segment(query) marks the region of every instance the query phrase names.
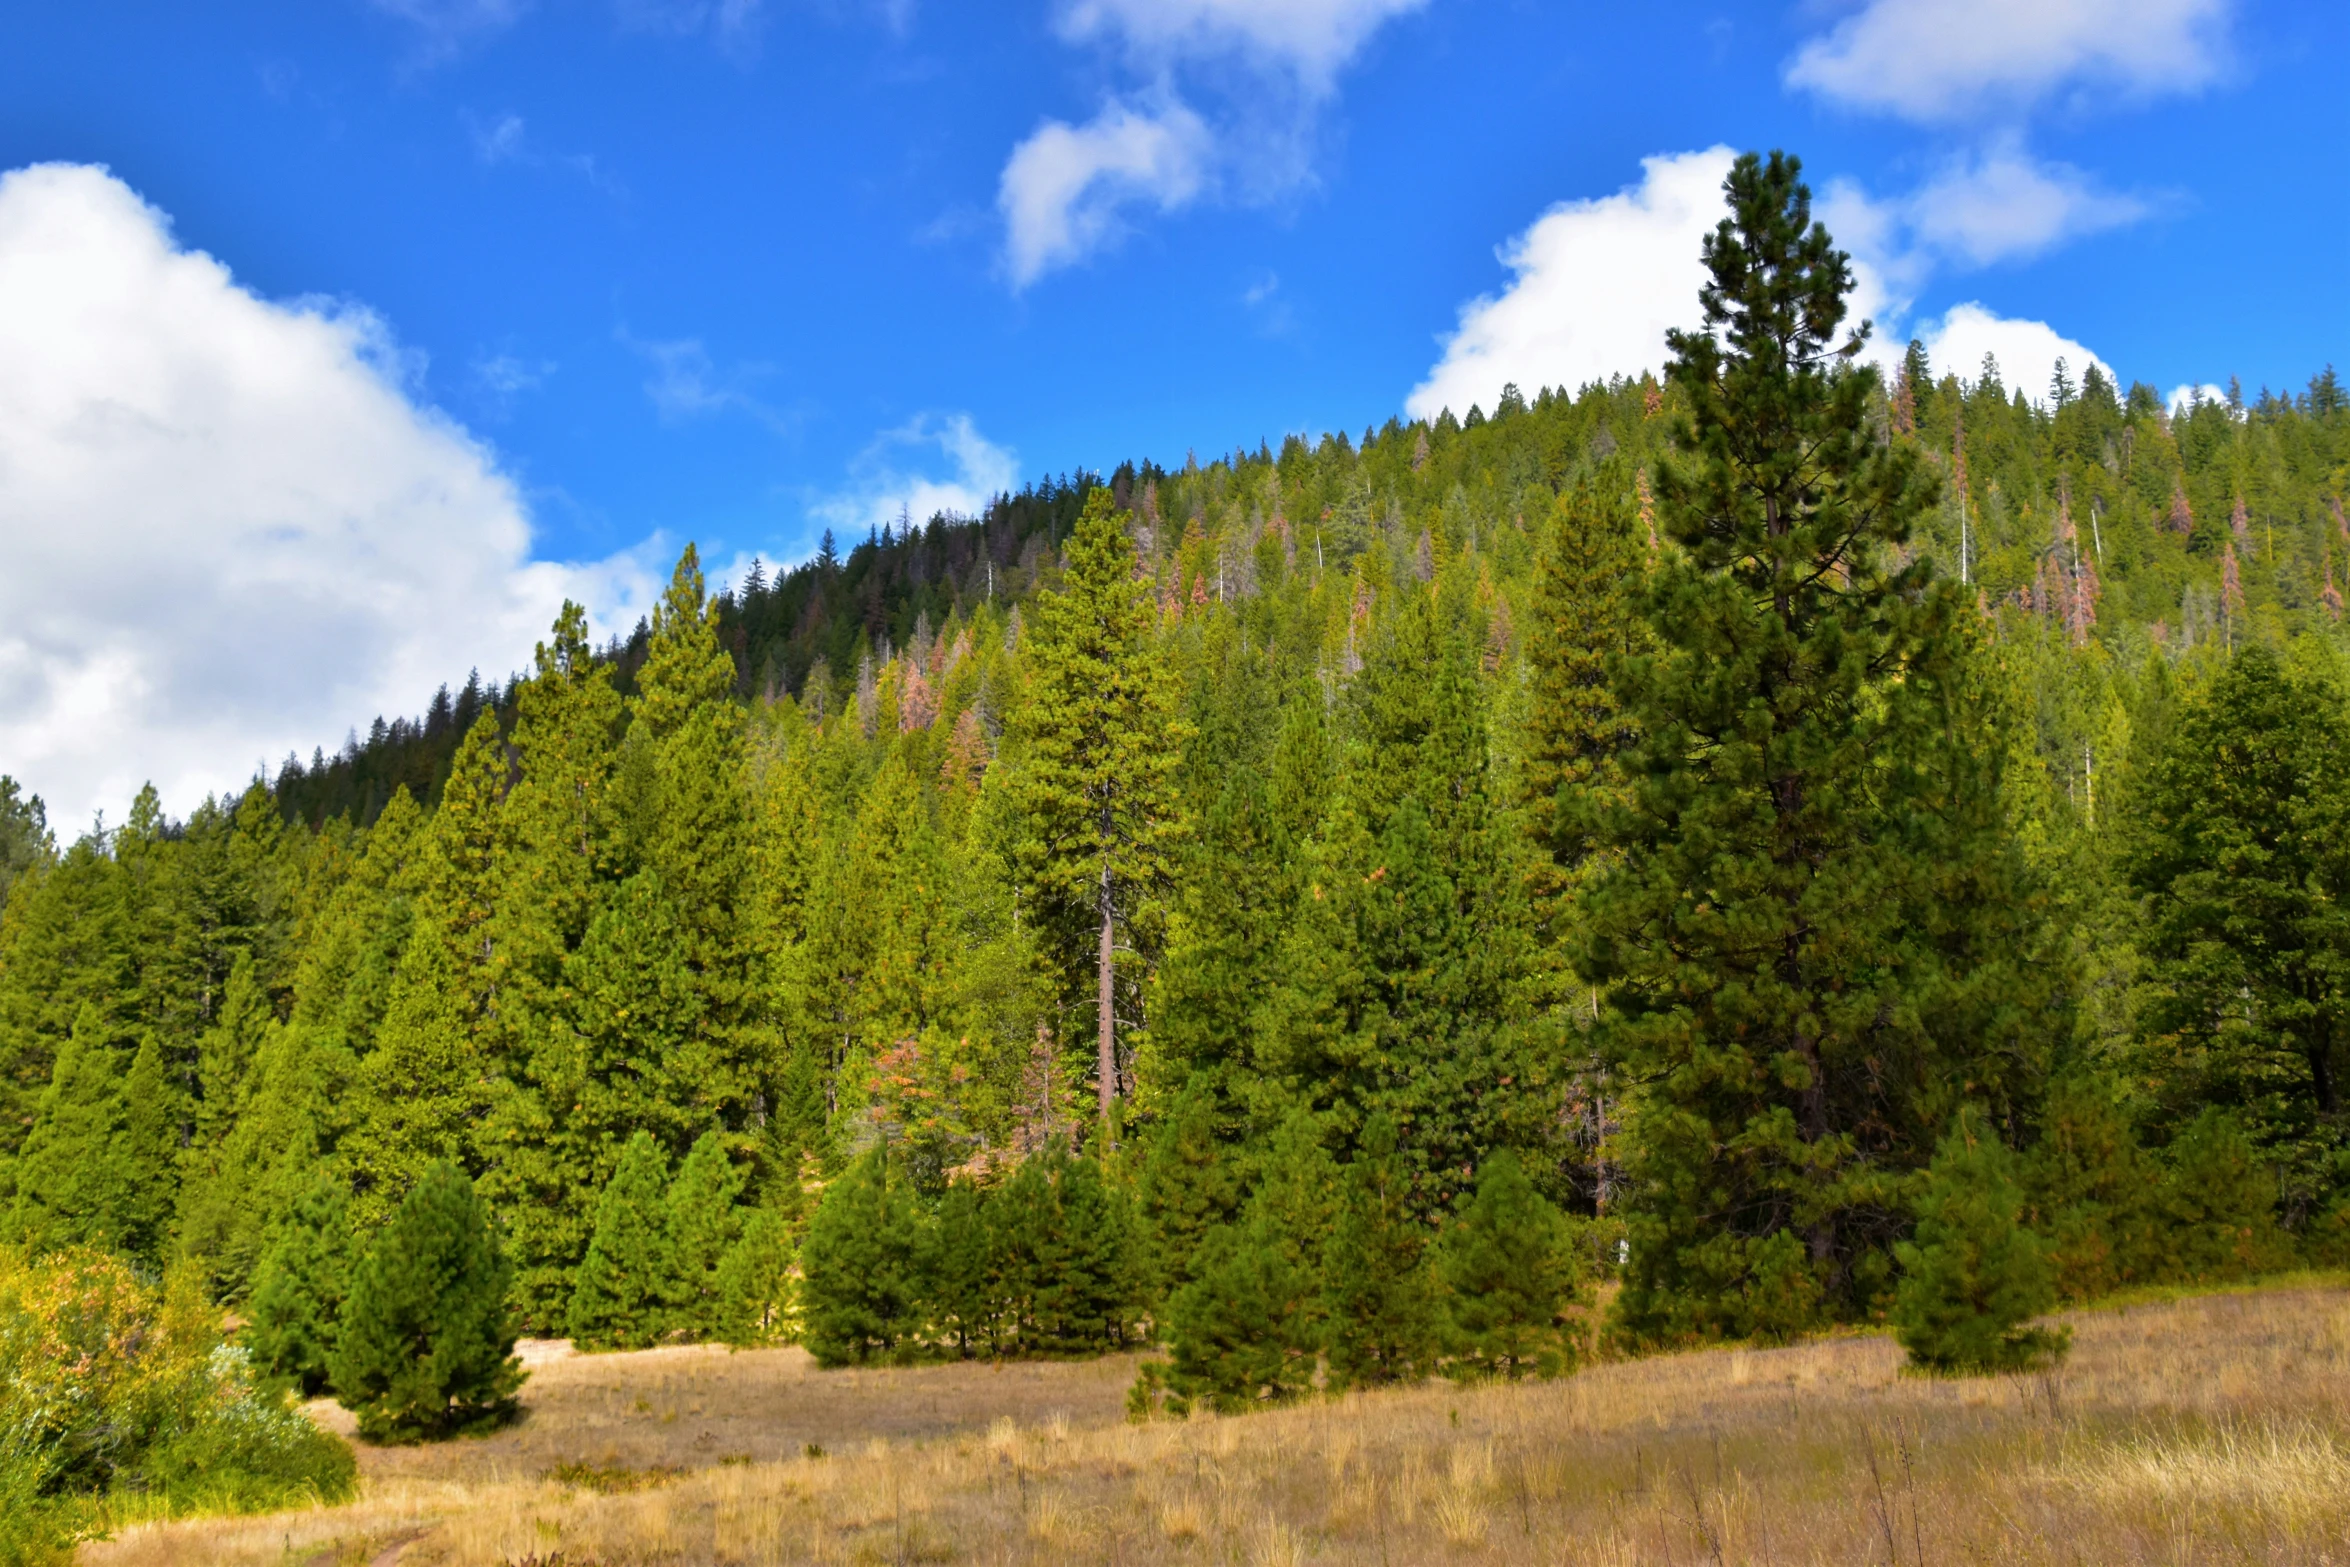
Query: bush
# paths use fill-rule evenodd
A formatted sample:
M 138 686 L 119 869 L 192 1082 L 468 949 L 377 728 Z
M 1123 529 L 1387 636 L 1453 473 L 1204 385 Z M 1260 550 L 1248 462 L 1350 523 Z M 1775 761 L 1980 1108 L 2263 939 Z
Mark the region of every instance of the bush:
M 1896 1336 L 1918 1369 L 1949 1374 L 1979 1374 L 2027 1369 L 2062 1356 L 2070 1337 L 2027 1325 L 2055 1302 L 2054 1278 L 2042 1241 L 2022 1225 L 2023 1192 L 2017 1178 L 2017 1160 L 2000 1139 L 1964 1113 L 1939 1146 L 1916 1205 L 1918 1221 L 1915 1237 L 1895 1248 L 1903 1271 L 1892 1314 Z
M 0 1252 L 0 1565 L 59 1560 L 76 1536 L 103 1525 L 109 1499 L 136 1496 L 166 1512 L 259 1510 L 351 1496 L 357 1468 L 347 1445 L 304 1418 L 283 1389 L 258 1379 L 244 1350 L 222 1343 L 214 1310 L 203 1298 L 193 1271 L 181 1271 L 161 1291 L 148 1286 L 118 1257 L 78 1249 L 40 1259 Z
M 515 1340 L 506 1298 L 513 1273 L 471 1182 L 454 1167 L 439 1163 L 414 1188 L 357 1269 L 340 1321 L 340 1340 L 330 1368 L 337 1398 L 358 1417 L 359 1433 L 370 1441 L 397 1442 L 439 1438 L 487 1429 L 513 1417 L 524 1372 L 511 1354 Z

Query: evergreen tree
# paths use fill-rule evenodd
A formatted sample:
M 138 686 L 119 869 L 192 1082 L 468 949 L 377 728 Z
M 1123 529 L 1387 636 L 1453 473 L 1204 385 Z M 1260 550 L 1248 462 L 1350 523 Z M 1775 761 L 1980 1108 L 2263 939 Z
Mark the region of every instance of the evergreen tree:
M 1480 1172 L 1476 1192 L 1442 1237 L 1438 1265 L 1445 1287 L 1456 1372 L 1514 1377 L 1526 1374 L 1555 1375 L 1571 1360 L 1577 1346 L 1559 1320 L 1576 1295 L 1575 1259 L 1565 1220 L 1532 1185 L 1515 1153 L 1505 1150 L 1494 1155 Z
M 2024 1369 L 2061 1355 L 2070 1337 L 2027 1325 L 2055 1302 L 2053 1280 L 2041 1240 L 2022 1225 L 2023 1194 L 2013 1153 L 1992 1133 L 1963 1112 L 1937 1150 L 1918 1201 L 1916 1237 L 1896 1248 L 1903 1271 L 1892 1314 L 1896 1335 L 1916 1367 L 1946 1373 L 1984 1373 Z
M 889 1356 L 907 1344 L 919 1326 L 919 1262 L 923 1249 L 920 1215 L 900 1181 L 893 1181 L 885 1151 L 877 1148 L 858 1158 L 827 1188 L 813 1216 L 801 1252 L 804 1343 L 821 1365 L 834 1366 Z
M 2321 1204 L 2350 1186 L 2350 878 L 2350 713 L 2332 680 L 2293 675 L 2268 648 L 2253 646 L 2228 661 L 2205 694 L 2189 702 L 2133 797 L 2125 865 L 2131 886 L 2148 900 L 2141 941 L 2153 971 L 2144 1029 L 2152 1045 L 2144 1058 L 2172 1126 L 2191 1121 L 2205 1104 L 2225 1107 L 2284 1164 L 2298 1206 Z
M 244 1340 L 262 1374 L 291 1381 L 305 1398 L 316 1396 L 328 1388 L 343 1307 L 357 1260 L 357 1244 L 350 1224 L 348 1194 L 339 1177 L 322 1171 L 285 1214 L 255 1273 Z
M 1427 1233 L 1413 1213 L 1408 1171 L 1398 1154 L 1395 1124 L 1386 1115 L 1375 1115 L 1366 1126 L 1354 1161 L 1345 1171 L 1336 1222 L 1331 1232 L 1325 1258 L 1326 1348 L 1332 1387 L 1372 1385 L 1411 1380 L 1429 1370 L 1441 1339 L 1436 1297 L 1425 1261 Z
M 492 1098 L 491 1074 L 496 1066 L 494 901 L 505 862 L 506 836 L 499 807 L 509 769 L 495 712 L 485 710 L 467 733 L 407 878 L 413 891 L 414 918 L 392 979 L 375 1047 L 360 1062 L 359 1111 L 350 1141 L 358 1183 L 356 1206 L 362 1226 L 382 1222 L 426 1169 L 441 1161 L 477 1168 L 476 1132 Z
M 1151 1300 L 1163 1305 L 1173 1294 L 1196 1278 L 1196 1256 L 1208 1232 L 1237 1218 L 1243 1196 L 1233 1156 L 1220 1145 L 1215 1122 L 1215 1094 L 1208 1084 L 1196 1079 L 1172 1104 L 1150 1140 L 1139 1175 L 1137 1197 Z
M 161 1263 L 170 1248 L 172 1215 L 177 1202 L 181 1132 L 187 1115 L 184 1095 L 167 1066 L 161 1044 L 151 1032 L 141 1042 L 122 1084 L 122 1127 L 107 1155 L 118 1171 L 123 1187 L 122 1229 L 114 1244 L 132 1256 L 153 1266 Z
M 994 1205 L 988 1192 L 971 1180 L 954 1180 L 941 1197 L 929 1252 L 921 1263 L 933 1342 L 966 1357 L 995 1346 L 1001 1296 L 995 1240 Z
M 725 1309 L 724 1266 L 741 1233 L 745 1217 L 738 1205 L 750 1171 L 733 1160 L 726 1137 L 711 1131 L 695 1141 L 669 1189 L 667 1203 L 673 1276 L 672 1325 L 692 1339 L 719 1338 Z
M 129 1248 L 135 1242 L 139 1226 L 129 1170 L 122 1161 L 128 1114 L 123 1082 L 127 1046 L 98 1005 L 86 1002 L 71 1034 L 55 1050 L 49 1086 L 42 1095 L 15 1170 L 17 1192 L 11 1227 L 38 1252 L 79 1244 L 105 1249 Z
M 1095 984 L 1097 1094 L 1103 1120 L 1111 1118 L 1121 1084 L 1116 1039 L 1116 946 L 1121 928 L 1129 933 L 1168 877 L 1176 825 L 1172 781 L 1182 734 L 1162 664 L 1151 655 L 1148 593 L 1136 577 L 1133 542 L 1108 490 L 1094 490 L 1067 544 L 1067 568 L 1060 591 L 1040 596 L 1025 652 L 1030 686 L 1020 722 L 1019 791 L 1031 836 L 1021 847 L 1020 879 L 1066 932 L 1064 947 L 1072 974 L 1086 966 L 1075 954 L 1090 945 Z
M 1334 1173 L 1315 1118 L 1301 1111 L 1284 1120 L 1266 1151 L 1266 1168 L 1240 1222 L 1210 1230 L 1194 1263 L 1195 1278 L 1173 1296 L 1168 1308 L 1168 1337 L 1172 1353 L 1163 1373 L 1170 1408 L 1179 1412 L 1198 1401 L 1225 1412 L 1303 1395 L 1312 1386 L 1325 1333 L 1323 1247 L 1331 1226 Z
M 774 1207 L 762 1206 L 751 1209 L 734 1244 L 727 1250 L 718 1272 L 719 1308 L 716 1337 L 734 1347 L 754 1347 L 776 1341 L 786 1330 L 790 1291 L 790 1270 L 793 1259 L 787 1216 Z
M 677 1278 L 675 1244 L 667 1205 L 669 1164 L 652 1135 L 639 1131 L 627 1142 L 612 1176 L 598 1199 L 593 1237 L 578 1271 L 566 1318 L 571 1337 L 581 1349 L 642 1349 L 659 1341 L 672 1327 Z
M 337 1399 L 356 1414 L 361 1437 L 380 1442 L 428 1440 L 483 1430 L 512 1418 L 524 1372 L 512 1353 L 515 1340 L 506 1301 L 511 1275 L 488 1212 L 463 1173 L 451 1164 L 435 1164 L 417 1181 L 353 1273 L 329 1367 Z
M 2029 1093 L 2060 1015 L 2022 862 L 2008 833 L 1990 705 L 1973 668 L 1963 603 L 1902 547 L 1935 498 L 1914 447 L 1872 434 L 1875 373 L 1855 361 L 1867 329 L 1836 342 L 1852 280 L 1848 260 L 1815 223 L 1794 159 L 1741 157 L 1726 183 L 1731 214 L 1705 244 L 1704 330 L 1675 333 L 1669 377 L 1689 411 L 1675 420 L 1680 456 L 1655 468 L 1657 513 L 1672 542 L 1642 599 L 1659 651 L 1625 665 L 1625 705 L 1642 738 L 1628 760 L 1633 798 L 1606 823 L 1613 862 L 1590 895 L 1592 977 L 1608 982 L 1620 1018 L 1607 1030 L 1614 1064 L 1647 1086 L 1629 1107 L 1631 1265 L 1618 1310 L 1636 1336 L 1781 1333 L 1869 1310 L 1891 1284 L 1885 1241 L 1901 1224 L 1889 1179 L 1921 1167 L 1961 1092 L 2007 1107 Z

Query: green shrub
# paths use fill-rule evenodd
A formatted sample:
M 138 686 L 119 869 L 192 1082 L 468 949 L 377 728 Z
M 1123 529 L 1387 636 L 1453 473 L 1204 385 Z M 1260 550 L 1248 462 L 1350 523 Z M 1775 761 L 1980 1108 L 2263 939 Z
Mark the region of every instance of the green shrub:
M 2023 1201 L 2015 1157 L 1997 1136 L 1964 1113 L 1938 1148 L 1916 1205 L 1918 1223 L 1914 1238 L 1896 1246 L 1902 1270 L 1892 1316 L 1896 1336 L 1917 1368 L 1950 1375 L 2024 1370 L 2062 1356 L 2070 1335 L 2031 1327 L 2029 1321 L 2055 1303 L 2054 1277 L 2041 1240 L 2021 1224 Z
M 35 1260 L 0 1252 L 0 1567 L 57 1560 L 75 1537 L 103 1525 L 110 1501 L 136 1496 L 145 1511 L 254 1511 L 312 1501 L 341 1502 L 355 1490 L 356 1468 L 349 1447 L 302 1416 L 283 1387 L 258 1378 L 244 1349 L 222 1343 L 216 1311 L 204 1300 L 194 1270 L 182 1270 L 158 1291 L 113 1255 L 77 1249 Z
M 512 1271 L 472 1184 L 460 1171 L 444 1163 L 434 1166 L 409 1194 L 359 1266 L 343 1310 L 331 1370 L 337 1398 L 357 1416 L 360 1434 L 372 1442 L 398 1442 L 440 1438 L 488 1429 L 513 1417 L 524 1372 L 511 1354 L 515 1340 L 507 1300 Z

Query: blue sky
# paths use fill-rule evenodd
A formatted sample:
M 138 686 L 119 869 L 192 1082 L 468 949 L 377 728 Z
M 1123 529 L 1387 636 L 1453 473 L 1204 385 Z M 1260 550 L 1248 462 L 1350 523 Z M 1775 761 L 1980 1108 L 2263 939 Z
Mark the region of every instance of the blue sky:
M 1724 147 L 1799 151 L 1895 339 L 1918 331 L 1970 376 L 1986 344 L 2036 369 L 2058 350 L 2158 384 L 2293 385 L 2350 353 L 2350 191 L 2338 118 L 2350 11 L 2256 0 L 1867 0 L 1861 4 L 1587 6 L 1487 0 L 351 0 L 198 6 L 87 2 L 16 10 L 0 60 L 0 170 L 51 164 L 0 189 L 0 316 L 0 454 L 54 482 L 0 481 L 0 527 L 54 576 L 0 609 L 0 763 L 81 807 L 161 769 L 190 792 L 425 695 L 455 660 L 516 663 L 550 592 L 577 591 L 617 625 L 685 538 L 719 561 L 803 556 L 826 523 L 845 532 L 1051 471 L 1378 422 L 1401 410 L 1648 364 L 1684 300 Z M 238 579 L 165 616 L 173 645 L 226 639 L 210 673 L 170 677 L 249 716 L 152 743 L 164 607 L 203 575 Z M 266 589 L 320 639 L 309 674 L 252 675 L 237 649 Z M 91 409 L 133 405 L 174 437 L 83 463 Z M 67 696 L 99 688 L 122 722 L 69 728 Z M 112 586 L 66 619 L 49 603 L 79 574 Z M 154 558 L 150 586 L 121 588 L 123 558 Z M 104 675 L 109 648 L 145 682 Z

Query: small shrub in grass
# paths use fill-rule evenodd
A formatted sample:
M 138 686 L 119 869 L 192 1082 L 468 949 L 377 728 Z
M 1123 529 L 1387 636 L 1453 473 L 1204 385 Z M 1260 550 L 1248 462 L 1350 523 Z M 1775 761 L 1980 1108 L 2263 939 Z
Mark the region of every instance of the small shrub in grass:
M 413 1190 L 357 1268 L 341 1320 L 331 1374 L 338 1399 L 357 1416 L 360 1434 L 370 1441 L 396 1443 L 474 1433 L 512 1418 L 524 1372 L 512 1353 L 515 1340 L 507 1300 L 512 1271 L 471 1182 L 451 1165 L 436 1165 Z
M 2030 1327 L 2031 1319 L 2055 1304 L 2054 1275 L 2042 1241 L 2020 1222 L 2024 1200 L 2015 1157 L 1997 1136 L 1964 1113 L 1938 1148 L 1917 1204 L 1918 1223 L 1914 1238 L 1895 1249 L 1902 1268 L 1892 1316 L 1896 1336 L 1917 1369 L 1944 1374 L 1979 1374 L 2021 1370 L 2054 1362 L 2069 1348 L 2069 1333 Z

